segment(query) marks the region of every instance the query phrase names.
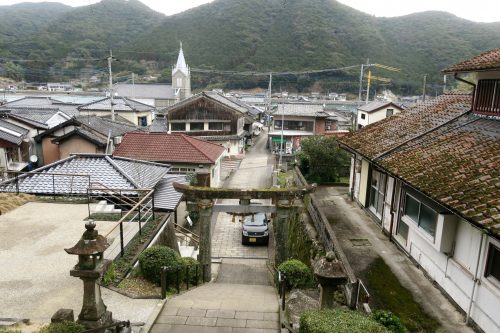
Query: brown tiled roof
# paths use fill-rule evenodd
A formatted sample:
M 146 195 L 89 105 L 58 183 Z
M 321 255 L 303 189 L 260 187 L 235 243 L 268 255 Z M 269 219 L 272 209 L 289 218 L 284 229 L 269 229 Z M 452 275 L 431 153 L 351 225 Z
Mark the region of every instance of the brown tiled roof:
M 374 163 L 468 221 L 487 230 L 496 237 L 500 237 L 500 120 L 482 117 L 465 111 L 469 109 L 470 96 L 458 95 L 448 95 L 440 97 L 426 106 L 417 106 L 385 120 L 373 124 L 339 140 L 341 144 L 363 155 Z
M 437 127 L 442 125 L 466 112 L 470 110 L 471 98 L 470 94 L 448 94 L 437 97 L 433 100 L 408 109 L 383 120 L 369 125 L 360 130 L 342 138 L 340 141 L 346 146 L 371 159 L 390 150 L 395 148 L 409 140 L 416 138 Z
M 470 72 L 488 70 L 500 70 L 500 47 L 492 50 L 482 53 L 472 58 L 459 63 L 452 66 L 443 70 L 443 73 L 447 73 Z
M 225 149 L 223 146 L 215 144 L 182 134 L 177 134 L 138 132 L 130 132 L 125 134 L 120 145 L 114 152 L 113 156 L 119 156 L 150 161 L 163 162 L 169 162 L 201 164 L 213 164 L 221 155 Z
M 500 235 L 500 120 L 482 118 L 471 114 L 463 116 L 444 127 L 409 143 L 399 149 L 375 162 L 391 173 L 395 174 L 413 187 L 470 221 L 489 230 L 496 235 Z

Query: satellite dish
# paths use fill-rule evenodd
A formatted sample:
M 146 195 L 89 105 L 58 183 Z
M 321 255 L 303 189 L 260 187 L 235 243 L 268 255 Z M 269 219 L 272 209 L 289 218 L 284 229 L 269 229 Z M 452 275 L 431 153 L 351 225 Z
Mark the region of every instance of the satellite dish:
M 32 155 L 30 156 L 30 160 L 32 163 L 36 163 L 38 161 L 38 157 L 36 155 Z

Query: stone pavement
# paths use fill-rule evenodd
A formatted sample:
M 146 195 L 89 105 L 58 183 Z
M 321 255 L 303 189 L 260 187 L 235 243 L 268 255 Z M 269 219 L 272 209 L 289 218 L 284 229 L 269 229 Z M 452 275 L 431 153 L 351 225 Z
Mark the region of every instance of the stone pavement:
M 226 213 L 220 213 L 216 223 L 212 238 L 212 258 L 253 258 L 268 259 L 268 250 L 267 246 L 252 246 L 242 245 L 241 241 L 242 235 L 242 225 L 236 218 L 235 222 L 232 222 L 232 216 Z
M 156 320 L 150 332 L 155 333 L 163 332 L 202 333 L 274 333 L 279 331 L 279 306 L 277 290 L 270 282 L 267 266 L 268 250 L 267 246 L 242 246 L 241 241 L 241 225 L 239 221 L 232 222 L 232 216 L 220 212 L 215 222 L 212 235 L 212 257 L 217 258 L 223 258 L 219 268 L 213 263 L 213 272 L 219 271 L 217 277 L 211 282 L 186 292 L 167 301 Z M 243 160 L 239 168 L 226 183 L 224 187 L 247 188 L 270 187 L 272 167 L 269 163 L 269 157 L 265 149 L 266 136 L 264 132 Z M 223 203 L 235 203 L 234 200 L 224 200 Z
M 195 333 L 277 333 L 279 329 L 279 308 L 277 291 L 269 282 L 267 278 L 267 269 L 265 260 L 251 260 L 223 259 L 218 275 L 223 278 L 220 283 L 218 278 L 215 282 L 211 282 L 168 300 L 165 305 L 152 328 L 151 333 L 170 332 Z M 253 276 L 246 274 L 250 271 L 254 272 Z

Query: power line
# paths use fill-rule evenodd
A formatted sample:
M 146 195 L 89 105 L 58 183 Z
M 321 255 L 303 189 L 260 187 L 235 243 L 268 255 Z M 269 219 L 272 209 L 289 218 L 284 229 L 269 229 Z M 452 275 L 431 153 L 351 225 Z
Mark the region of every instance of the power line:
M 328 73 L 329 72 L 343 71 L 355 68 L 359 68 L 360 65 L 353 65 L 351 66 L 341 67 L 337 68 L 323 69 L 316 70 L 296 71 L 277 72 L 273 71 L 262 72 L 244 71 L 232 71 L 216 70 L 195 68 L 191 68 L 191 72 L 200 73 L 214 74 L 227 75 L 255 76 L 264 76 L 268 77 L 272 73 L 273 76 L 301 75 L 310 74 Z

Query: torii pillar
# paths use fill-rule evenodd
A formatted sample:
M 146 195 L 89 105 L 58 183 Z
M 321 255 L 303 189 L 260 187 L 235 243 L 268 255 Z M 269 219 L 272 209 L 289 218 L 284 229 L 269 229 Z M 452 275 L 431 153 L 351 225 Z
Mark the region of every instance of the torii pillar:
M 199 253 L 198 259 L 202 266 L 202 273 L 204 282 L 209 282 L 211 279 L 211 222 L 212 216 L 213 200 L 209 199 L 204 199 L 197 201 L 197 205 L 199 213 L 200 232 Z

